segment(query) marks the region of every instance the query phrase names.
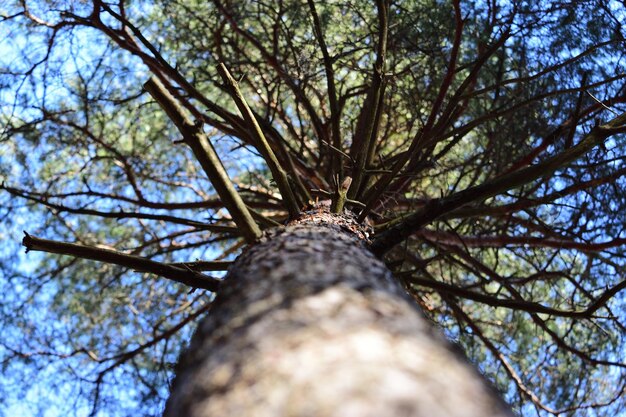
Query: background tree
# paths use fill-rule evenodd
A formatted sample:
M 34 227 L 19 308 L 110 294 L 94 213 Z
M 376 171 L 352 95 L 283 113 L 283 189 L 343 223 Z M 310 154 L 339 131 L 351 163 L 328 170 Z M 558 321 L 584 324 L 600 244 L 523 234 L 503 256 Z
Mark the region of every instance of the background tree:
M 167 395 L 171 369 L 197 318 L 207 311 L 214 293 L 189 287 L 211 286 L 207 271 L 217 276 L 261 230 L 283 223 L 314 202 L 331 199 L 334 212 L 345 207 L 373 226 L 372 245 L 428 316 L 446 331 L 523 415 L 614 415 L 624 408 L 624 307 L 625 267 L 624 130 L 624 4 L 609 0 L 532 2 L 399 0 L 322 2 L 198 1 L 40 1 L 2 4 L 0 71 L 2 132 L 0 154 L 2 237 L 1 390 L 6 415 L 19 411 L 58 413 L 158 414 Z M 32 251 L 25 259 L 17 243 L 23 228 Z M 218 156 L 226 172 L 212 172 Z

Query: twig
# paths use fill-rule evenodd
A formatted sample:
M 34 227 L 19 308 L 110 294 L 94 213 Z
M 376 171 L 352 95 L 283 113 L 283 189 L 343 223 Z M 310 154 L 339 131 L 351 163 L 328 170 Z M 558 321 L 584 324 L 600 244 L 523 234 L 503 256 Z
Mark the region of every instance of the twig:
M 122 219 L 126 219 L 130 218 L 162 221 L 194 227 L 199 230 L 207 230 L 217 233 L 227 233 L 235 236 L 239 236 L 240 231 L 237 227 L 214 224 L 207 223 L 170 215 L 164 215 L 149 213 L 127 211 L 114 211 L 108 212 L 84 208 L 74 208 L 50 202 L 47 198 L 57 198 L 53 195 L 49 196 L 41 193 L 32 192 L 7 186 L 3 183 L 0 183 L 0 189 L 5 190 L 14 196 L 20 197 L 40 204 L 50 208 L 57 212 L 62 212 L 85 215 L 96 216 L 104 218 Z
M 535 405 L 552 414 L 558 415 L 557 411 L 545 405 L 541 400 L 524 382 L 522 378 L 515 369 L 509 362 L 503 353 L 494 345 L 490 339 L 485 336 L 479 327 L 461 308 L 454 300 L 449 297 L 445 297 L 444 299 L 457 315 L 463 319 L 472 329 L 474 333 L 478 336 L 487 348 L 500 362 L 503 365 L 506 372 L 515 383 L 522 394 L 527 396 Z
M 587 91 L 585 92 L 595 101 L 604 108 L 609 111 L 616 115 L 619 115 L 619 113 L 613 109 L 604 104 L 604 103 L 592 94 L 591 92 Z M 584 84 L 583 86 L 580 88 L 584 88 Z
M 275 55 L 269 52 L 255 36 L 249 31 L 242 28 L 224 6 L 221 1 L 214 0 L 215 6 L 228 22 L 235 32 L 241 36 L 257 49 L 266 63 L 277 72 L 278 76 L 284 81 L 293 93 L 295 98 L 304 108 L 308 118 L 318 138 L 323 139 L 326 135 L 323 123 L 316 111 L 315 107 L 300 85 L 288 72 L 281 64 L 281 60 Z
M 328 142 L 324 140 L 321 140 L 321 143 L 337 153 L 341 156 L 347 159 L 353 163 L 354 165 L 355 161 L 350 155 L 338 148 Z

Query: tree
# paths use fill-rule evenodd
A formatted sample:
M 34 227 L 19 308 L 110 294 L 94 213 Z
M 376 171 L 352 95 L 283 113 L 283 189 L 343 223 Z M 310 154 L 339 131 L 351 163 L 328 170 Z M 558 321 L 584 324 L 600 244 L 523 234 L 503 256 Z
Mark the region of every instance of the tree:
M 424 314 L 457 343 L 522 415 L 608 415 L 623 410 L 625 382 L 623 309 L 625 221 L 623 136 L 626 128 L 623 40 L 624 5 L 609 0 L 533 2 L 398 0 L 324 2 L 198 1 L 56 2 L 42 0 L 2 6 L 2 140 L 1 157 L 3 235 L 25 229 L 26 258 L 13 243 L 3 251 L 3 333 L 0 353 L 6 377 L 0 390 L 15 410 L 17 397 L 32 411 L 87 414 L 158 414 L 167 395 L 172 368 L 192 326 L 213 304 L 220 305 L 220 288 L 246 281 L 238 265 L 287 223 L 315 214 L 369 233 L 367 247 L 381 259 Z M 370 310 L 385 305 L 381 291 L 358 287 Z M 407 314 L 384 328 L 404 327 Z M 222 285 L 223 271 L 230 267 L 231 275 Z

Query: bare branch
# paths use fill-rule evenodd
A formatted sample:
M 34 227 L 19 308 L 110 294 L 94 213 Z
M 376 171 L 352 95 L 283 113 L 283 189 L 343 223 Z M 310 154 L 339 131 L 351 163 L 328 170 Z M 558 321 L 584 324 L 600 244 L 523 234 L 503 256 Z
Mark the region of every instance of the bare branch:
M 236 33 L 240 35 L 253 45 L 261 54 L 268 65 L 272 67 L 285 82 L 291 90 L 298 101 L 305 109 L 312 125 L 319 140 L 326 139 L 322 121 L 317 113 L 313 104 L 307 96 L 305 92 L 298 82 L 291 77 L 279 61 L 276 56 L 272 55 L 262 44 L 262 43 L 249 32 L 240 27 L 220 0 L 213 0 L 216 6 Z
M 373 243 L 371 248 L 374 253 L 381 255 L 398 243 L 405 239 L 420 228 L 441 216 L 474 201 L 480 201 L 531 182 L 543 176 L 548 175 L 580 157 L 612 135 L 626 131 L 626 112 L 605 124 L 597 126 L 582 140 L 575 146 L 564 151 L 559 154 L 540 163 L 493 179 L 484 183 L 464 190 L 446 197 L 431 200 L 422 207 L 391 228 L 381 234 Z
M 380 121 L 380 114 L 382 110 L 387 45 L 388 31 L 388 6 L 386 0 L 377 0 L 378 28 L 378 39 L 377 54 L 373 70 L 373 79 L 359 115 L 350 152 L 351 157 L 356 161 L 352 174 L 353 179 L 348 194 L 349 199 L 358 199 L 365 175 L 365 171 L 372 162 Z
M 38 193 L 30 192 L 0 184 L 0 190 L 5 190 L 12 195 L 37 203 L 50 208 L 58 212 L 64 212 L 76 214 L 95 216 L 104 218 L 121 219 L 141 219 L 161 221 L 182 225 L 191 226 L 198 230 L 209 230 L 218 233 L 226 233 L 234 235 L 240 235 L 238 227 L 206 223 L 176 216 L 159 214 L 137 212 L 131 211 L 104 211 L 85 208 L 76 208 L 54 203 L 48 201 L 49 196 Z
M 219 287 L 221 281 L 217 279 L 192 270 L 158 262 L 145 258 L 107 249 L 96 247 L 43 239 L 25 233 L 22 243 L 28 251 L 38 251 L 73 256 L 78 258 L 89 259 L 130 268 L 142 272 L 148 272 L 197 288 L 201 288 L 215 292 Z
M 503 366 L 510 378 L 514 381 L 520 392 L 522 394 L 528 397 L 535 405 L 548 412 L 557 415 L 558 412 L 544 404 L 541 400 L 524 382 L 521 377 L 498 347 L 487 337 L 484 334 L 478 326 L 461 308 L 454 300 L 448 297 L 444 300 L 451 306 L 455 313 L 463 319 L 472 329 L 478 336 L 487 348 L 498 360 Z
M 506 308 L 534 313 L 538 313 L 561 317 L 578 318 L 592 318 L 595 312 L 603 306 L 607 300 L 626 287 L 626 280 L 619 283 L 605 292 L 586 308 L 578 311 L 570 310 L 572 311 L 556 309 L 542 304 L 524 300 L 508 299 L 477 292 L 436 280 L 432 277 L 428 278 L 421 278 L 413 276 L 404 278 L 407 282 L 413 285 L 422 286 L 433 289 L 437 291 L 482 303 L 497 308 Z
M 253 242 L 261 236 L 261 230 L 255 222 L 250 212 L 233 185 L 210 141 L 202 130 L 202 126 L 191 121 L 189 117 L 175 99 L 158 79 L 152 77 L 144 86 L 166 112 L 182 134 L 185 142 L 192 150 L 224 204 L 233 218 L 236 225 L 241 228 L 242 234 L 247 242 Z
M 331 115 L 330 120 L 331 125 L 332 143 L 335 149 L 341 150 L 342 144 L 340 126 L 340 108 L 338 102 L 333 65 L 332 60 L 328 52 L 320 20 L 316 10 L 315 5 L 313 0 L 307 0 L 310 11 L 313 21 L 313 27 L 322 54 L 326 76 L 329 102 Z M 331 152 L 331 164 L 333 173 L 339 176 L 339 178 L 343 178 L 343 164 L 340 158 L 335 154 Z
M 195 271 L 225 271 L 232 265 L 233 261 L 196 261 L 192 262 L 170 263 L 169 265 L 177 267 L 193 269 Z
M 296 218 L 300 211 L 300 206 L 295 196 L 291 187 L 286 173 L 281 166 L 273 151 L 264 135 L 262 130 L 239 88 L 237 81 L 233 78 L 224 64 L 220 63 L 217 68 L 220 75 L 229 88 L 231 94 L 242 116 L 248 125 L 251 133 L 255 139 L 257 149 L 261 152 L 281 193 L 284 202 L 292 218 Z
M 460 247 L 477 247 L 481 248 L 492 247 L 501 247 L 513 245 L 520 245 L 532 247 L 547 247 L 561 249 L 568 249 L 577 250 L 583 252 L 598 252 L 612 248 L 618 247 L 626 244 L 626 238 L 616 238 L 602 242 L 589 242 L 572 240 L 564 237 L 538 236 L 513 236 L 506 234 L 502 234 L 489 236 L 462 236 L 455 234 L 423 228 L 416 232 L 417 236 L 423 238 L 442 244 Z

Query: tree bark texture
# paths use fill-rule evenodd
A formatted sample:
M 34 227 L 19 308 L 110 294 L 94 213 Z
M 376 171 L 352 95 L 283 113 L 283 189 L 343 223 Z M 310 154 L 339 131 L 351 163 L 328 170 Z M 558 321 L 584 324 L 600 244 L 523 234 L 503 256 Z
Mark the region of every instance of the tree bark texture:
M 220 417 L 333 416 L 339 417 L 420 416 L 429 417 L 448 416 L 479 417 L 512 415 L 501 399 L 468 363 L 422 315 L 382 262 L 367 249 L 367 232 L 348 215 L 337 216 L 316 208 L 286 226 L 266 233 L 259 243 L 250 246 L 233 264 L 208 316 L 201 323 L 188 349 L 182 356 L 165 412 L 166 416 Z

